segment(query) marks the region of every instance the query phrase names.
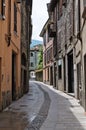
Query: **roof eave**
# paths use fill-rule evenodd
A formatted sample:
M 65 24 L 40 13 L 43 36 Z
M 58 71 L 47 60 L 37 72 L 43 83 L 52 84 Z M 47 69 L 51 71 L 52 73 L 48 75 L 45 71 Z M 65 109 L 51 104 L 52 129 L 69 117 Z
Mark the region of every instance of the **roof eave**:
M 49 19 L 48 19 L 43 27 L 43 28 L 39 36 L 42 37 L 43 37 L 44 34 L 47 26 L 49 25 Z
M 51 0 L 49 7 L 49 12 L 52 12 L 54 8 L 59 0 Z

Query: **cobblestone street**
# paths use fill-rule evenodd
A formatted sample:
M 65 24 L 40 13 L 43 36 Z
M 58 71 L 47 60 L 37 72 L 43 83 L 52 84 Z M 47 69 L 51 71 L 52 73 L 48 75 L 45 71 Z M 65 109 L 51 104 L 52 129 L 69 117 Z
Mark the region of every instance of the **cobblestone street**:
M 83 109 L 80 105 L 76 99 L 60 91 L 53 89 L 53 87 L 51 86 L 46 85 L 42 83 L 34 81 L 30 81 L 30 89 L 29 93 L 25 95 L 20 99 L 19 100 L 14 102 L 7 108 L 2 112 L 0 114 L 0 130 L 41 130 L 86 130 L 86 117 Z

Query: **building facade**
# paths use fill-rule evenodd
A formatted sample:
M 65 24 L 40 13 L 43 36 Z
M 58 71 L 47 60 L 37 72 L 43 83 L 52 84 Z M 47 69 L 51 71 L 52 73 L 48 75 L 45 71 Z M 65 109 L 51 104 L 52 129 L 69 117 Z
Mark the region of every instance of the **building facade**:
M 43 37 L 43 82 L 48 83 L 46 84 L 54 85 L 55 81 L 54 83 L 54 67 L 53 62 L 54 64 L 53 51 L 53 38 L 50 38 L 49 34 L 50 28 L 49 30 L 50 24 L 50 20 L 48 19 L 43 28 L 40 34 L 41 37 Z
M 53 43 L 53 60 L 51 64 L 49 64 L 49 66 L 50 68 L 52 63 L 53 65 L 53 75 L 54 79 L 56 78 L 55 82 L 53 79 L 53 83 L 57 86 L 55 87 L 60 90 L 70 94 L 76 98 L 80 100 L 80 101 L 86 112 L 86 73 L 86 67 L 85 69 L 86 63 L 86 47 L 85 43 L 86 39 L 85 37 L 86 31 L 86 0 L 81 0 L 83 1 L 77 0 L 58 0 L 60 1 L 55 0 L 51 0 L 49 4 L 48 3 L 49 22 L 46 26 L 44 26 L 42 34 L 45 40 L 47 29 L 48 31 L 48 37 L 46 38 L 52 38 L 53 40 L 52 45 Z M 47 54 L 45 53 L 47 50 L 47 48 L 45 42 L 44 43 L 44 50 L 43 57 L 46 57 Z M 44 76 L 44 82 L 46 79 L 47 76 L 49 79 L 50 73 L 43 72 Z M 47 64 L 45 64 L 45 61 L 47 60 L 44 60 L 44 68 L 46 68 Z M 52 51 L 49 52 L 52 53 Z M 48 58 L 43 58 L 46 59 L 47 59 Z
M 86 0 L 82 0 L 84 1 L 81 1 L 81 7 L 80 5 L 81 8 L 80 9 L 81 13 L 80 11 L 81 15 L 80 14 L 81 18 L 81 29 L 80 33 L 81 39 L 82 43 L 81 41 L 82 45 L 81 49 L 82 53 L 81 58 L 82 56 L 81 60 L 82 58 L 82 92 L 81 90 L 82 93 L 81 98 L 82 96 L 81 102 L 85 109 L 86 112 L 86 36 L 85 38 L 86 30 Z
M 29 51 L 31 39 L 32 29 L 31 19 L 32 5 L 32 0 L 28 2 L 27 0 L 7 0 L 9 1 L 4 0 L 0 0 L 0 110 L 1 110 L 8 106 L 12 101 L 17 99 L 23 94 L 28 91 L 29 87 L 29 78 L 28 74 L 29 64 Z
M 20 74 L 21 70 L 20 68 L 21 58 L 20 51 L 20 45 L 21 31 L 20 33 L 21 28 L 20 24 L 21 20 L 21 12 L 20 5 L 21 5 L 20 1 L 14 0 L 11 1 L 11 0 L 6 1 L 0 0 L 0 110 L 1 110 L 11 103 L 11 102 L 19 97 L 20 93 Z
M 39 48 L 38 47 L 34 47 L 30 49 L 30 65 L 29 70 L 31 71 L 35 71 L 37 68 L 38 64 L 38 60 Z
M 31 18 L 32 10 L 32 0 L 22 0 L 21 5 L 21 80 L 22 94 L 28 92 L 29 88 L 29 67 L 30 57 L 29 59 L 30 55 L 30 45 L 31 41 L 32 29 L 32 22 Z
M 39 70 L 38 66 L 39 68 L 39 65 L 40 55 L 42 51 L 42 47 L 43 49 L 42 44 L 37 44 L 39 45 L 36 45 L 30 48 L 30 64 L 29 68 L 30 76 L 31 79 L 36 79 L 37 81 L 37 77 L 36 73 L 37 69 Z M 41 58 L 41 60 L 42 60 L 42 59 Z

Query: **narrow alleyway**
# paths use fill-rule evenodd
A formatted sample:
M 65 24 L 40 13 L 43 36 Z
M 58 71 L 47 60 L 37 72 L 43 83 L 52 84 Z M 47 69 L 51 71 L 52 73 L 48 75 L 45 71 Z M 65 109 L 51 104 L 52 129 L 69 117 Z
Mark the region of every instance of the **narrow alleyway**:
M 53 89 L 53 87 L 51 86 L 45 85 L 45 84 L 34 81 L 30 81 L 30 89 L 29 93 L 25 95 L 20 99 L 19 100 L 14 102 L 7 108 L 2 112 L 0 114 L 0 130 L 86 130 L 86 117 L 83 109 L 80 105 L 76 99 L 60 91 Z

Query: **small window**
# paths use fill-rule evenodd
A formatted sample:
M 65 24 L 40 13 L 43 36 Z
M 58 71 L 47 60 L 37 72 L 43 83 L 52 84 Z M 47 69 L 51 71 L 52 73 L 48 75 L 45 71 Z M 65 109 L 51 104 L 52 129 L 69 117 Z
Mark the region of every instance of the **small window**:
M 31 63 L 31 67 L 34 67 L 34 65 L 32 61 Z
M 31 51 L 30 55 L 31 53 L 31 57 L 33 57 L 33 53 Z
M 62 79 L 62 65 L 59 65 L 58 68 L 58 78 L 61 79 Z

